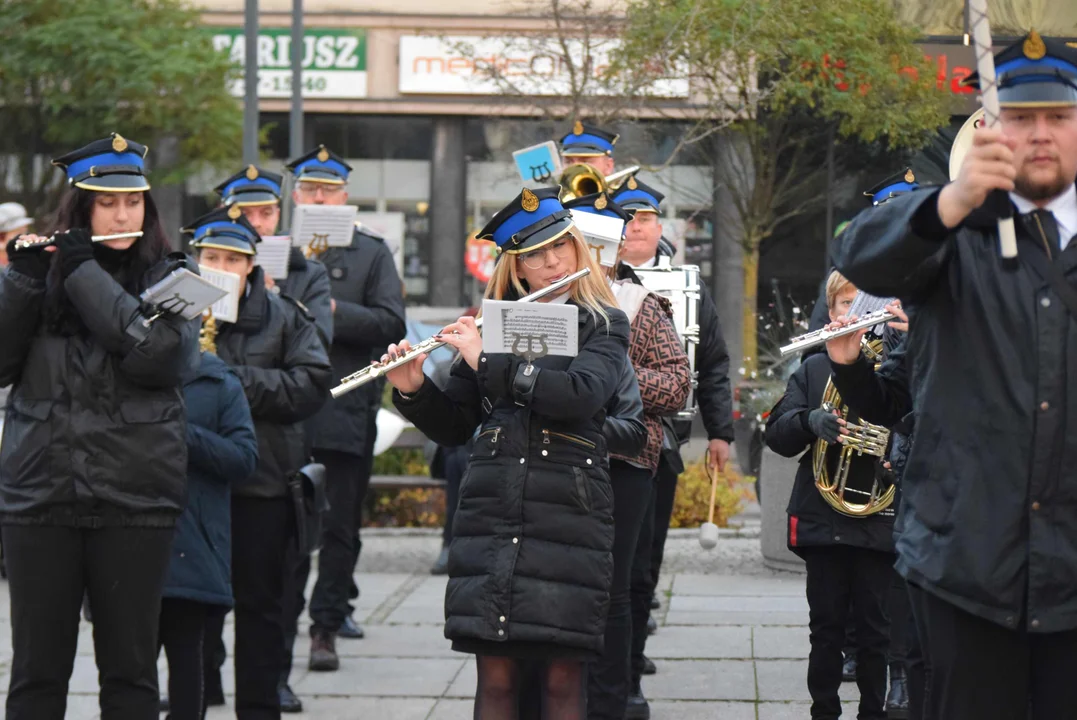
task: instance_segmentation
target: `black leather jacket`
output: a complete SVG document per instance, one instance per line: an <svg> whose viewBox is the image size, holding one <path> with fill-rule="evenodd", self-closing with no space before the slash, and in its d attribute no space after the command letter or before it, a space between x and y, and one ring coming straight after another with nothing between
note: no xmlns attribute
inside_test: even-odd
<svg viewBox="0 0 1077 720"><path fill-rule="evenodd" d="M607 414L603 427L603 432L610 453L634 458L640 453L647 440L647 430L644 421L644 409L635 371L631 362L625 362L622 370L619 385L607 408Z"/></svg>

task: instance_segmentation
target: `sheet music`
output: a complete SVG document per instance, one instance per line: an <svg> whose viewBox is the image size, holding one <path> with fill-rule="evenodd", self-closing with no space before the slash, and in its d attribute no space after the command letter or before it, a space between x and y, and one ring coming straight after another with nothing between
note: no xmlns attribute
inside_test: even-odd
<svg viewBox="0 0 1077 720"><path fill-rule="evenodd" d="M226 293L210 281L184 268L174 271L160 281L144 291L140 297L142 301L156 307L161 311L179 315L188 320L192 320L200 316L206 308L224 297Z"/></svg>
<svg viewBox="0 0 1077 720"><path fill-rule="evenodd" d="M202 277L226 293L223 297L212 305L211 310L214 318L223 322L237 322L241 288L244 287L243 279L237 274L220 271L200 265L200 270Z"/></svg>
<svg viewBox="0 0 1077 720"><path fill-rule="evenodd" d="M883 310L887 304L894 302L897 298L883 298L868 294L862 291L858 291L847 314L848 317L856 316L861 318L873 312ZM871 332L876 335L881 335L885 329L885 323L881 323L872 328Z"/></svg>
<svg viewBox="0 0 1077 720"><path fill-rule="evenodd" d="M614 267L619 249L625 224L620 218L609 217L571 208L573 222L584 236L585 242L600 265L607 267Z"/></svg>
<svg viewBox="0 0 1077 720"><path fill-rule="evenodd" d="M529 349L537 351L541 349L544 341L547 355L575 357L578 353L578 307L572 304L484 300L482 308L483 326L483 351L487 353L510 353L521 354Z"/></svg>
<svg viewBox="0 0 1077 720"><path fill-rule="evenodd" d="M287 278L292 242L290 236L271 236L262 238L258 246L258 251L255 257L255 264L262 266L266 274L275 280L283 280Z"/></svg>
<svg viewBox="0 0 1077 720"><path fill-rule="evenodd" d="M304 205L295 206L291 238L292 244L298 247L346 247L351 245L358 207L350 205Z"/></svg>

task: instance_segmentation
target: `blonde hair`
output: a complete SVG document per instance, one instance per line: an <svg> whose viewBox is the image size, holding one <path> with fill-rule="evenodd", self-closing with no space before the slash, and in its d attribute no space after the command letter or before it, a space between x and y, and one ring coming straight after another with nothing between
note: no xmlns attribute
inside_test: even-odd
<svg viewBox="0 0 1077 720"><path fill-rule="evenodd" d="M826 283L826 297L828 310L832 310L838 295L853 284L839 272L835 269L829 276Z"/></svg>
<svg viewBox="0 0 1077 720"><path fill-rule="evenodd" d="M617 307L616 299L613 295L602 267L598 265L579 231L573 226L567 233L572 238L577 260L577 271L587 266L591 273L572 283L570 297L574 303L594 315L601 316L609 326L608 307ZM499 300L510 294L510 287L518 298L527 294L517 271L515 257L511 254L498 259L483 298Z"/></svg>

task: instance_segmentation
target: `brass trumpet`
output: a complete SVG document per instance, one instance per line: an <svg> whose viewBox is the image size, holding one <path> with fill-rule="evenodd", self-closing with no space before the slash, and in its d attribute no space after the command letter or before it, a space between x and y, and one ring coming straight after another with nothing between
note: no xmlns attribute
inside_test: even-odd
<svg viewBox="0 0 1077 720"><path fill-rule="evenodd" d="M26 249L32 247L44 247L54 243L57 233L46 238L42 238L36 241L26 241L20 240L16 241L14 248L16 250ZM112 240L130 238L139 238L143 236L143 231L135 231L137 232L124 233L109 235L92 236L91 241L97 243Z"/></svg>
<svg viewBox="0 0 1077 720"><path fill-rule="evenodd" d="M611 192L616 189L630 176L639 170L639 166L633 166L604 177L597 169L587 163L576 163L568 166L564 169L558 182L561 188L560 197L561 202L566 202L584 196L602 192Z"/></svg>
<svg viewBox="0 0 1077 720"><path fill-rule="evenodd" d="M411 347L404 355L384 363L374 363L342 379L339 385L331 390L331 396L335 399L372 381L389 371L412 361L420 355L431 352L443 346L445 342L433 336ZM542 289L529 294L519 299L518 302L532 302L558 291L590 273L590 268L583 268ZM475 320L477 327L482 328L482 317Z"/></svg>

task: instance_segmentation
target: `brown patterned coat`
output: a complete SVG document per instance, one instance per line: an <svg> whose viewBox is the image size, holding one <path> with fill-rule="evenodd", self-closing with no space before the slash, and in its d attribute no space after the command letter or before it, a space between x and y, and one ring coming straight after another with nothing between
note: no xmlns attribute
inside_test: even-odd
<svg viewBox="0 0 1077 720"><path fill-rule="evenodd" d="M649 467L653 473L657 470L664 434L661 417L683 409L690 389L691 376L689 362L682 343L674 327L668 301L631 282L621 281L615 289L619 305L629 318L631 325L629 356L636 372L643 404L648 435L644 449L638 457L630 458L614 455L618 459Z"/></svg>

